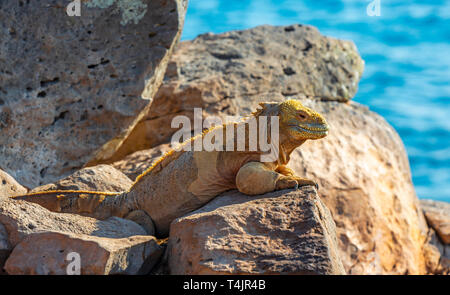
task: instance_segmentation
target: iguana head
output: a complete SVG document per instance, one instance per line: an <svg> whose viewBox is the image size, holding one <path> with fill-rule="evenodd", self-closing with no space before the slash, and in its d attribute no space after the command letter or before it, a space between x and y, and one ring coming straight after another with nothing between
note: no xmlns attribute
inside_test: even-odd
<svg viewBox="0 0 450 295"><path fill-rule="evenodd" d="M280 134L284 135L292 142L302 142L308 139L319 139L325 137L328 133L329 127L323 116L311 109L302 105L300 101L292 99L290 99L280 103L274 103L270 102L266 103L259 103L262 108L253 113L254 116L279 116L279 122Z"/></svg>
<svg viewBox="0 0 450 295"><path fill-rule="evenodd" d="M318 139L325 137L328 133L329 127L324 117L320 114L311 109L304 106L297 100L290 99L280 104L279 121L280 119L280 130L286 132L291 138L295 140Z"/></svg>

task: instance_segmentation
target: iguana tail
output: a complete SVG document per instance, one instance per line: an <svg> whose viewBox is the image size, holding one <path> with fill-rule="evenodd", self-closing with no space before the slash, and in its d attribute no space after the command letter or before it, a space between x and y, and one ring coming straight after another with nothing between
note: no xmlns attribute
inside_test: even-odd
<svg viewBox="0 0 450 295"><path fill-rule="evenodd" d="M76 191L78 190L56 190L52 191L48 191L32 193L24 195L12 197L13 199L26 201L36 203L54 212L69 213L73 213L93 217L99 219L105 219L112 216L124 217L130 212L135 210L134 204L128 204L126 193L114 192Z"/></svg>

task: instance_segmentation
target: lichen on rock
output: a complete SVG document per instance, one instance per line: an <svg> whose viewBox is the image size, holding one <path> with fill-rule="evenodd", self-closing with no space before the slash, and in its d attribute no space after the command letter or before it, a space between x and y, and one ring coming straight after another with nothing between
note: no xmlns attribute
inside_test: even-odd
<svg viewBox="0 0 450 295"><path fill-rule="evenodd" d="M104 9L109 7L116 3L117 7L121 14L122 19L121 21L121 25L125 25L130 22L134 22L134 24L138 24L139 22L144 16L147 11L147 5L140 0L91 0L85 3L86 6L92 8L96 7Z"/></svg>
<svg viewBox="0 0 450 295"><path fill-rule="evenodd" d="M0 167L24 186L30 188L55 181L75 172L99 155L113 154L134 126L145 113L162 81L169 57L181 34L187 0L102 0L83 1L81 16L68 17L64 10L56 7L66 5L69 1L50 1L56 5L45 5L38 1L2 0L0 12L2 23L0 29Z"/></svg>

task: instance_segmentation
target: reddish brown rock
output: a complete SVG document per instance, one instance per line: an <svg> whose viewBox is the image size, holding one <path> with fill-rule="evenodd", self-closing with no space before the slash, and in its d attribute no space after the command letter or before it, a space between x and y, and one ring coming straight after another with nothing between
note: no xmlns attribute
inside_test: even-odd
<svg viewBox="0 0 450 295"><path fill-rule="evenodd" d="M437 233L444 244L450 245L450 203L442 202L431 200L421 200L420 203L421 207L423 210L427 220L430 225Z"/></svg>
<svg viewBox="0 0 450 295"><path fill-rule="evenodd" d="M345 274L339 255L335 233L335 226L329 211L324 205L312 187L305 187L296 191L279 191L259 196L247 196L237 192L230 192L218 197L200 209L175 220L171 225L168 249L168 264L172 274Z"/></svg>
<svg viewBox="0 0 450 295"><path fill-rule="evenodd" d="M3 266L11 251L11 247L8 240L8 235L5 228L1 223L0 225L0 275L4 274Z"/></svg>
<svg viewBox="0 0 450 295"><path fill-rule="evenodd" d="M67 232L77 234L82 234L101 237L116 238L123 238L138 235L146 235L146 231L139 225L131 221L116 217L112 217L106 220L99 220L92 218L74 214L52 212L36 204L19 200L5 199L0 202L0 225L3 225L6 231L10 248L16 245L27 236L33 233L46 231Z"/></svg>
<svg viewBox="0 0 450 295"><path fill-rule="evenodd" d="M336 223L336 229L340 252L346 271L351 274L427 274L427 256L425 252L428 229L413 187L407 155L399 135L383 118L362 105L355 103L320 102L311 100L303 100L306 105L323 114L330 126L329 136L321 140L307 142L293 152L289 165L299 175L316 180L319 184L319 194L331 212Z"/></svg>
<svg viewBox="0 0 450 295"><path fill-rule="evenodd" d="M428 243L426 248L424 249L428 255L426 263L427 262L428 274L443 274L450 275L450 244L444 244L438 236L433 228L429 228L428 239Z"/></svg>
<svg viewBox="0 0 450 295"><path fill-rule="evenodd" d="M435 248L433 253L439 253L438 264L434 263L432 265L430 273L441 274L450 274L450 204L446 202L441 202L439 201L422 199L420 202L421 207L430 226L430 245Z"/></svg>
<svg viewBox="0 0 450 295"><path fill-rule="evenodd" d="M12 199L4 199L0 201L0 270L11 252L18 244L32 234L46 232L58 232L69 235L71 234L85 236L114 239L119 239L147 235L147 231L143 227L132 221L116 217L112 217L106 220L97 220L93 218L73 214L59 213L52 212L36 204ZM30 248L26 255L35 250L32 246L34 242L26 246ZM27 264L25 259L21 266L25 267ZM46 242L45 237L41 244L44 246ZM21 256L23 260L28 256ZM35 270L37 274L42 270ZM23 255L18 252L15 255ZM39 255L39 251L37 253L33 255ZM34 271L29 270L30 273Z"/></svg>
<svg viewBox="0 0 450 295"><path fill-rule="evenodd" d="M5 269L8 274L15 275L59 275L70 274L93 275L120 274L147 274L158 261L162 253L162 249L156 241L155 237L149 236L135 236L119 239L105 238L80 234L52 232L42 232L29 235L15 247L5 264ZM75 264L79 261L79 267Z"/></svg>
<svg viewBox="0 0 450 295"><path fill-rule="evenodd" d="M18 183L15 179L5 172L1 170L0 171L0 199L5 197L9 197L23 194L27 193L27 189Z"/></svg>

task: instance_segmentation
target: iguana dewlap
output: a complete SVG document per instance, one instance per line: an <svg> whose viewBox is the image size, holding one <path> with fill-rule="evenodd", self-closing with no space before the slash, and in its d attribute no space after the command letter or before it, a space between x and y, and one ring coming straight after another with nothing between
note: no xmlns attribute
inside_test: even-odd
<svg viewBox="0 0 450 295"><path fill-rule="evenodd" d="M275 190L317 184L313 181L295 176L292 170L286 167L290 153L308 139L317 139L325 137L328 132L328 125L321 115L306 107L296 100L288 100L281 103L260 103L261 108L251 115L256 118L263 116L279 116L279 149L278 158L271 162L261 162L262 151L252 151L216 151L179 151L171 150L160 158L146 171L137 178L135 183L128 192L118 193L71 191L53 191L30 194L14 198L37 203L52 211L82 214L100 219L116 216L127 218L137 211L150 216L153 221L159 236L167 236L172 221L202 206L221 193L231 189L237 189L242 193L250 195L261 194ZM212 129L190 140L191 144L195 140L202 139L209 133L219 131L227 125L223 125ZM235 131L241 123L246 125L246 121L231 123ZM249 145L248 126L246 126L245 146ZM223 144L227 144L226 132L223 131ZM236 141L237 135L230 140Z"/></svg>

